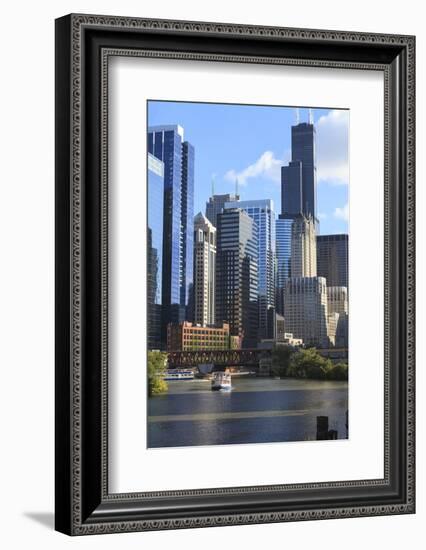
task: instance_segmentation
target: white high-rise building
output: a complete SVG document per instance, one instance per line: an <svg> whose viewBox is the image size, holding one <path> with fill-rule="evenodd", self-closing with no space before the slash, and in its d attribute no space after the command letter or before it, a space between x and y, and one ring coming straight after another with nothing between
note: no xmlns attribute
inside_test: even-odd
<svg viewBox="0 0 426 550"><path fill-rule="evenodd" d="M212 223L200 212L194 217L194 286L193 290L194 300L194 322L203 326L212 325L215 323L215 282L216 260L216 229Z"/></svg>
<svg viewBox="0 0 426 550"><path fill-rule="evenodd" d="M327 290L325 277L292 277L287 280L285 288L284 307L285 327L287 331L293 333L294 337L302 339L305 344L325 347L329 346L328 331Z"/></svg>
<svg viewBox="0 0 426 550"><path fill-rule="evenodd" d="M329 286L327 289L328 313L348 314L348 297L347 288L343 286Z"/></svg>
<svg viewBox="0 0 426 550"><path fill-rule="evenodd" d="M331 344L340 347L347 347L348 334L348 297L347 288L344 286L332 286L327 288L327 298L329 322L328 323L328 331L329 339Z"/></svg>
<svg viewBox="0 0 426 550"><path fill-rule="evenodd" d="M335 346L336 340L336 335L340 316L338 313L334 312L330 312L328 313L327 324L327 331L329 343L330 344L328 345Z"/></svg>
<svg viewBox="0 0 426 550"><path fill-rule="evenodd" d="M316 238L315 222L313 218L300 215L295 218L292 225L291 250L291 277L316 277L317 273Z"/></svg>

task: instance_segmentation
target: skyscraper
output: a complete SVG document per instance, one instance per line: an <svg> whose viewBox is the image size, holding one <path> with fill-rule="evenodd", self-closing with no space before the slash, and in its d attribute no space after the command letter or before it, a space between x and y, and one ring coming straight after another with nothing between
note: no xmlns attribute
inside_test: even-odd
<svg viewBox="0 0 426 550"><path fill-rule="evenodd" d="M164 163L152 155L148 153L148 209L147 216L148 220L147 243L147 262L148 266L147 275L147 325L148 349L160 349L164 347L161 338L162 270L163 242L163 212L164 190Z"/></svg>
<svg viewBox="0 0 426 550"><path fill-rule="evenodd" d="M281 213L284 215L297 215L302 213L302 163L298 159L297 161L291 161L288 165L281 168Z"/></svg>
<svg viewBox="0 0 426 550"><path fill-rule="evenodd" d="M348 314L348 299L347 288L342 286L327 286L327 291L328 311L329 313Z"/></svg>
<svg viewBox="0 0 426 550"><path fill-rule="evenodd" d="M181 222L182 250L180 270L180 304L187 308L186 315L187 319L190 314L188 307L189 303L192 299L193 283L193 247L194 225L194 148L189 142L184 141L182 145L182 172L181 195Z"/></svg>
<svg viewBox="0 0 426 550"><path fill-rule="evenodd" d="M215 283L216 261L216 229L210 221L200 212L194 219L194 287L193 291L194 311L194 322L203 326L215 324Z"/></svg>
<svg viewBox="0 0 426 550"><path fill-rule="evenodd" d="M336 340L336 335L338 327L340 316L338 313L334 312L328 312L327 323L327 331L329 346L335 346Z"/></svg>
<svg viewBox="0 0 426 550"><path fill-rule="evenodd" d="M318 276L326 277L328 286L346 287L349 291L348 280L348 234L335 234L333 235L319 235L316 237L317 245L317 270Z"/></svg>
<svg viewBox="0 0 426 550"><path fill-rule="evenodd" d="M211 223L217 228L217 215L221 213L223 210L225 203L230 202L234 202L239 200L239 195L235 194L218 194L220 195L213 194L206 203L206 216Z"/></svg>
<svg viewBox="0 0 426 550"><path fill-rule="evenodd" d="M230 209L239 208L245 211L255 223L257 233L258 249L257 261L258 265L258 339L274 338L275 332L275 320L274 318L275 308L275 217L273 201L269 199L255 200L232 202L228 202L224 205L225 210Z"/></svg>
<svg viewBox="0 0 426 550"><path fill-rule="evenodd" d="M243 348L255 347L257 342L257 326L258 322L257 305L258 281L258 268L257 259L258 255L257 228L252 218L243 209L228 209L217 215L218 228L217 234L216 298L216 323L227 322L230 326L230 336L236 336L240 338Z"/></svg>
<svg viewBox="0 0 426 550"><path fill-rule="evenodd" d="M348 345L348 299L347 288L342 286L327 287L328 315L338 315L337 319L335 333L334 344L338 347L346 348ZM330 331L330 322L329 324L329 333Z"/></svg>
<svg viewBox="0 0 426 550"><path fill-rule="evenodd" d="M307 216L312 216L316 222L317 210L317 192L316 188L317 184L316 163L316 148L315 144L316 134L314 125L310 123L300 123L292 127L291 132L291 143L292 161L300 161L302 173L302 212Z"/></svg>
<svg viewBox="0 0 426 550"><path fill-rule="evenodd" d="M284 313L284 290L287 279L291 277L291 273L292 227L295 216L291 215L285 215L281 214L275 223L276 231L276 310L278 314L283 315Z"/></svg>
<svg viewBox="0 0 426 550"><path fill-rule="evenodd" d="M302 215L295 217L292 226L291 249L291 277L315 277L317 273L316 240L315 233L315 224L313 218Z"/></svg>
<svg viewBox="0 0 426 550"><path fill-rule="evenodd" d="M193 271L193 196L194 174L194 152L192 147L188 142L184 142L184 132L182 127L178 125L151 126L148 130L148 152L164 163L164 195L163 212L164 216L163 227L163 263L162 294L163 312L162 337L165 341L167 323L183 321L187 314L187 307L192 287Z"/></svg>
<svg viewBox="0 0 426 550"><path fill-rule="evenodd" d="M324 277L293 277L287 280L285 289L284 308L285 327L286 331L293 333L293 337L302 339L304 344L326 347L329 345L328 334L327 286Z"/></svg>

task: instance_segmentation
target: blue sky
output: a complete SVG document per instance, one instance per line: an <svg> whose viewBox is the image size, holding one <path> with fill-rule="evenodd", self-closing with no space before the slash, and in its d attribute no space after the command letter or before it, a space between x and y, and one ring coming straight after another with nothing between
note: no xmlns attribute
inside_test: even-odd
<svg viewBox="0 0 426 550"><path fill-rule="evenodd" d="M211 194L213 178L215 194L234 192L237 177L239 182L239 192L241 200L272 198L274 203L276 214L280 213L281 204L280 181L280 167L291 158L291 125L295 124L297 115L301 122L308 120L308 110L284 107L148 101L148 125L179 124L184 128L184 139L192 143L195 149L195 170L194 213L205 212L205 204ZM312 113L317 133L317 177L318 215L320 219L320 234L348 233L348 203L349 163L348 156L349 112L344 110L313 109Z"/></svg>

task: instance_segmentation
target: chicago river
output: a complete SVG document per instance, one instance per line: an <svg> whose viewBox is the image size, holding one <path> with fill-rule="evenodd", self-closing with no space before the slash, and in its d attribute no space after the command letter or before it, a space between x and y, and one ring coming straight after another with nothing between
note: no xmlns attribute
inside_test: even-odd
<svg viewBox="0 0 426 550"><path fill-rule="evenodd" d="M348 408L348 382L299 379L281 379L250 377L232 377L232 392L211 392L210 381L197 379L171 382L167 393L148 399L148 447L168 447L277 442L312 440L316 439L317 416L328 416L330 429L336 430L338 439L347 439L346 420L346 412Z"/></svg>

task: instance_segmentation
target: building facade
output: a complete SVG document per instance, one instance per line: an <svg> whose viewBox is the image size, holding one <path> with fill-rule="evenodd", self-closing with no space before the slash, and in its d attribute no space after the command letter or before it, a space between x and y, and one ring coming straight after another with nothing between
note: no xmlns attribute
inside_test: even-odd
<svg viewBox="0 0 426 550"><path fill-rule="evenodd" d="M327 286L327 291L328 313L348 314L348 299L347 288L343 286Z"/></svg>
<svg viewBox="0 0 426 550"><path fill-rule="evenodd" d="M292 227L295 216L288 214L281 214L275 222L276 246L276 294L275 298L276 302L276 310L277 314L283 315L284 311L284 292L287 279L291 277L291 263L292 241Z"/></svg>
<svg viewBox="0 0 426 550"><path fill-rule="evenodd" d="M194 167L195 157L194 148L188 141L184 141L182 145L182 170L181 193L181 227L180 229L182 238L181 249L180 278L180 305L186 308L186 320L190 316L191 302L193 298L192 294L193 290L193 241L194 227L193 223L194 219Z"/></svg>
<svg viewBox="0 0 426 550"><path fill-rule="evenodd" d="M349 341L348 343L349 337L349 317L348 313L340 313L338 321L336 331L335 346L339 348L344 348L348 349Z"/></svg>
<svg viewBox="0 0 426 550"><path fill-rule="evenodd" d="M276 340L277 342L284 341L286 332L285 325L285 319L283 315L277 313L276 316Z"/></svg>
<svg viewBox="0 0 426 550"><path fill-rule="evenodd" d="M194 219L194 287L193 291L194 299L194 323L205 326L215 324L215 292L216 252L216 228L200 211Z"/></svg>
<svg viewBox="0 0 426 550"><path fill-rule="evenodd" d="M189 143L184 141L184 132L182 127L178 125L164 125L160 126L148 127L148 153L162 161L164 165L163 237L162 296L163 311L162 332L162 338L165 343L167 326L168 322L178 322L184 320L187 315L188 305L191 297L193 278L193 194L194 180L194 149Z"/></svg>
<svg viewBox="0 0 426 550"><path fill-rule="evenodd" d="M285 289L285 306L284 310L285 324L286 331L293 334L294 338L302 339L304 344L325 347L329 347L328 334L327 288L325 279L321 277L292 277L287 281Z"/></svg>
<svg viewBox="0 0 426 550"><path fill-rule="evenodd" d="M349 291L348 280L348 234L334 234L332 235L319 235L316 237L317 245L317 270L318 276L327 278L327 285L331 287L346 287Z"/></svg>
<svg viewBox="0 0 426 550"><path fill-rule="evenodd" d="M257 260L258 266L258 339L274 338L275 332L275 321L274 317L275 311L275 247L276 243L275 234L275 217L273 201L269 199L262 200L254 200L234 202L229 202L225 204L225 210L239 208L245 211L255 223L257 232L258 250Z"/></svg>
<svg viewBox="0 0 426 550"><path fill-rule="evenodd" d="M243 348L256 347L257 339L258 311L257 301L258 285L258 265L257 260L258 252L257 228L254 221L243 209L225 209L217 218L218 225L217 232L216 287L216 322L224 322L229 323L231 335L239 337Z"/></svg>
<svg viewBox="0 0 426 550"><path fill-rule="evenodd" d="M148 199L147 220L148 224L147 231L147 325L148 350L164 348L161 338L162 291L162 266L163 244L163 212L164 190L164 163L152 155L148 153Z"/></svg>
<svg viewBox="0 0 426 550"><path fill-rule="evenodd" d="M302 163L298 160L296 161L291 161L288 165L281 168L281 214L298 215L302 213Z"/></svg>
<svg viewBox="0 0 426 550"><path fill-rule="evenodd" d="M311 216L316 222L317 218L317 179L316 156L316 135L315 126L310 123L300 123L291 127L291 142L292 162L298 161L301 163L302 179L302 211L305 216Z"/></svg>
<svg viewBox="0 0 426 550"><path fill-rule="evenodd" d="M317 274L317 260L316 233L314 220L311 216L309 217L301 215L295 218L292 225L291 250L291 277L315 277Z"/></svg>
<svg viewBox="0 0 426 550"><path fill-rule="evenodd" d="M233 194L213 194L206 203L206 216L211 223L217 228L217 215L223 212L223 209L226 203L239 201L239 195Z"/></svg>
<svg viewBox="0 0 426 550"><path fill-rule="evenodd" d="M334 345L339 348L348 348L348 330L349 326L348 305L348 297L347 288L343 286L336 286L334 287L328 287L327 289L328 309L329 315L337 315L334 343Z"/></svg>
<svg viewBox="0 0 426 550"><path fill-rule="evenodd" d="M334 312L328 312L327 327L327 332L328 336L329 346L334 347L336 342L336 334L339 320L340 316L338 313Z"/></svg>
<svg viewBox="0 0 426 550"><path fill-rule="evenodd" d="M229 349L230 343L229 324L225 323L212 327L208 327L197 325L187 321L179 323L170 323L167 328L167 351L186 351L209 350L220 350Z"/></svg>

